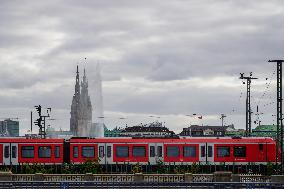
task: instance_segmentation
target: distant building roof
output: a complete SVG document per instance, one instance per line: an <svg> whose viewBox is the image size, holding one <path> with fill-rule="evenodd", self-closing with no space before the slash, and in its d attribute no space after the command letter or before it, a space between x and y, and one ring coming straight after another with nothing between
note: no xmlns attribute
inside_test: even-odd
<svg viewBox="0 0 284 189"><path fill-rule="evenodd" d="M277 129L277 126L275 125L261 125L257 126L254 130L253 128L253 131L275 131L276 133Z"/></svg>
<svg viewBox="0 0 284 189"><path fill-rule="evenodd" d="M121 135L133 135L139 135L144 136L149 135L153 136L154 135L160 136L169 135L174 135L176 134L172 131L171 131L160 122L152 122L154 123L144 124L138 125L130 127L127 127L121 131Z"/></svg>
<svg viewBox="0 0 284 189"><path fill-rule="evenodd" d="M252 131L252 136L270 137L274 137L275 139L277 131L277 126L275 125L260 125L258 126L254 129Z"/></svg>
<svg viewBox="0 0 284 189"><path fill-rule="evenodd" d="M201 131L209 129L216 131L224 131L228 129L232 130L236 130L235 129L233 125L223 126L212 126L204 125L206 126L195 125L191 125L190 127L182 129L184 130L199 131Z"/></svg>
<svg viewBox="0 0 284 189"><path fill-rule="evenodd" d="M194 125L189 126L191 127L183 128L183 130L180 134L180 136L195 136L193 137L200 136L217 136L217 137L221 136L225 136L227 131L233 132L237 130L234 127L234 125L220 126L211 126L205 125L207 126Z"/></svg>

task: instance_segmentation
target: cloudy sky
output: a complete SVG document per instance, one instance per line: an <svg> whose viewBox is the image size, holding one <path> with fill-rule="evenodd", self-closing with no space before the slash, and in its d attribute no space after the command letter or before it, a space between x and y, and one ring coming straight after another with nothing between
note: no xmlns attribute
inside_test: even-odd
<svg viewBox="0 0 284 189"><path fill-rule="evenodd" d="M173 131L180 131L189 124L220 125L220 113L226 114L225 124L233 123L238 128L245 128L245 86L239 78L239 73L243 72L247 75L251 72L260 79L252 82L252 109L256 114L256 105L259 105L262 124L274 124L276 87L275 78L275 64L268 63L267 59L283 58L284 46L284 1L248 0L145 0L86 0L52 1L34 0L1 0L0 5L0 118L20 117L21 134L28 130L30 121L30 111L38 104L52 108L52 116L55 120L49 123L57 129L69 129L70 107L74 89L76 65L79 64L81 73L86 66L89 83L90 96L93 100L94 92L93 87L96 64L100 62L102 68L105 121L109 128L120 126L151 122L158 120L163 122ZM203 115L203 120L187 116L192 114Z"/></svg>

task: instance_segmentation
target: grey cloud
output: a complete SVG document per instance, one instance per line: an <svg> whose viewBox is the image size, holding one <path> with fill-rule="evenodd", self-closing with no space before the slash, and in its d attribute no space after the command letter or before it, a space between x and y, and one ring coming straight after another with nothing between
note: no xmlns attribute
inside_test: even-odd
<svg viewBox="0 0 284 189"><path fill-rule="evenodd" d="M201 112L208 114L215 114L228 112L235 106L242 110L241 105L233 99L238 99L239 89L216 87L209 90L205 88L193 88L187 89L176 87L159 93L154 90L144 93L139 93L139 87L133 82L130 87L138 88L137 92L118 86L124 84L125 80L145 79L145 83L150 84L156 82L168 82L193 78L210 78L226 76L238 78L240 72L248 73L252 71L254 75L263 79L276 68L266 61L271 58L281 58L283 54L283 25L284 19L283 3L279 1L204 1L133 1L129 0L117 1L55 1L0 1L0 66L0 92L14 89L25 95L9 99L9 95L1 96L1 107L31 107L37 103L43 103L65 110L69 116L68 112L74 90L74 81L76 64L80 64L80 72L86 66L92 94L91 84L96 62L102 62L102 75L105 82L118 85L115 89L104 88L105 104L106 110L110 111L135 113L176 114L192 111ZM44 93L35 87L38 83L48 88L50 84L59 84L56 88ZM37 71L20 65L30 63L37 66ZM86 56L88 63L83 63ZM261 92L253 95L261 96ZM265 100L270 101L268 96Z"/></svg>

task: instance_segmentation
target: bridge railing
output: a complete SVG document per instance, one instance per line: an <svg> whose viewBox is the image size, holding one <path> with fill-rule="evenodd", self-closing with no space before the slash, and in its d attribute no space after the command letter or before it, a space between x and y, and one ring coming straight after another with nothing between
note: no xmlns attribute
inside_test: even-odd
<svg viewBox="0 0 284 189"><path fill-rule="evenodd" d="M93 174L89 173L85 174L44 174L40 173L34 174L15 174L4 172L0 173L0 181L45 181L50 182L73 181L81 181L104 182L191 182L196 183L203 182L238 182L242 183L255 182L273 182L284 181L284 175L274 175L270 176L256 175L233 174L230 172L216 172L213 174L193 174L189 173L181 174L145 174L141 173L131 174Z"/></svg>
<svg viewBox="0 0 284 189"><path fill-rule="evenodd" d="M80 181L54 182L42 181L0 181L0 188L22 188L37 189L42 188L57 189L59 188L63 189L95 188L106 188L113 189L122 188L126 189L139 188L182 188L182 189L189 188L193 188L224 189L222 188L231 189L239 189L243 188L250 189L254 188L263 189L273 188L277 189L284 188L284 182L274 183L258 183L260 182L251 183L229 182L230 183L218 182L200 182L196 183L192 182L102 182Z"/></svg>
<svg viewBox="0 0 284 189"><path fill-rule="evenodd" d="M241 174L239 175L240 179L240 182L271 182L271 177L269 176L259 175L245 174Z"/></svg>

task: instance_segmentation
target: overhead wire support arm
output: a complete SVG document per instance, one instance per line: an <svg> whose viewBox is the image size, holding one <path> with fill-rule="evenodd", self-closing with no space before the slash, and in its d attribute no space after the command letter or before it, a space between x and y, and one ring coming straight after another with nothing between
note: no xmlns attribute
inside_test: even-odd
<svg viewBox="0 0 284 189"><path fill-rule="evenodd" d="M255 79L259 79L258 78L252 77L252 73L251 71L249 76L244 76L244 73L240 73L240 78L238 79L246 80L247 88L246 105L246 130L245 135L247 136L251 136L251 112L252 114L251 107L251 102L250 104L251 98L251 81ZM245 84L245 82L242 83Z"/></svg>

